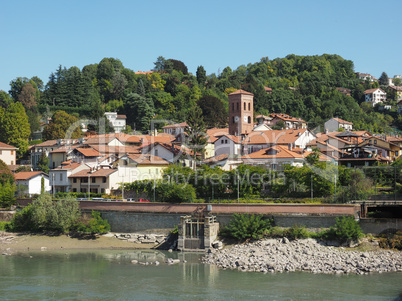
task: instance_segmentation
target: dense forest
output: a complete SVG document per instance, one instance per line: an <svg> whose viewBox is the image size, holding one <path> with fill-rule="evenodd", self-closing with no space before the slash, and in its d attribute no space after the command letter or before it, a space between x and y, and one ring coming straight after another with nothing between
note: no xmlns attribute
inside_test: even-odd
<svg viewBox="0 0 402 301"><path fill-rule="evenodd" d="M149 130L151 120L171 120L177 122L183 122L196 105L201 108L206 125L210 127L227 125L228 94L241 88L254 94L254 102L255 114L284 113L307 120L311 129L321 125L328 119L335 116L353 122L355 130L365 130L375 133L388 133L402 129L402 118L397 112L393 93L383 81L376 82L362 81L356 77L353 62L336 55L297 56L292 54L285 57L271 60L266 56L258 62L240 66L233 70L228 66L219 74L207 75L203 65L198 67L195 75L191 74L183 62L173 59L157 58L152 73L137 74L124 66L120 60L113 58L104 58L99 63L87 65L80 70L77 66L68 68L60 66L50 75L46 84L38 77L29 78L19 77L10 81L10 91L0 91L0 118L1 122L0 141L21 145L33 132L39 130L40 120L50 117L59 110L64 111L75 118L99 118L107 111L114 111L127 116L127 123L132 130L145 132ZM388 104L394 105L391 110L383 111L364 102L364 90L381 86L388 94ZM22 114L25 109L22 123L29 124L29 131L25 130L23 135L4 127L11 114ZM340 93L336 88L351 89L350 96ZM272 93L267 94L264 87L272 88Z"/></svg>

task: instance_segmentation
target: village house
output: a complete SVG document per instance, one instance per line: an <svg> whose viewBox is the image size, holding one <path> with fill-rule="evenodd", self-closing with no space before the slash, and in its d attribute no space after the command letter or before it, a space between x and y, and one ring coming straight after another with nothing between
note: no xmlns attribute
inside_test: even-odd
<svg viewBox="0 0 402 301"><path fill-rule="evenodd" d="M128 155L124 155L118 159L113 163L113 167L118 169L118 176L121 177L121 182L130 183L134 181L141 180L155 180L162 179L163 174L163 170L169 165L168 161L159 157L148 154L132 154Z"/></svg>
<svg viewBox="0 0 402 301"><path fill-rule="evenodd" d="M343 120L339 118L332 118L330 119L324 123L324 128L325 132L334 132L339 130L337 129L343 129L347 131L352 131L353 129L353 123L348 121Z"/></svg>
<svg viewBox="0 0 402 301"><path fill-rule="evenodd" d="M45 173L41 171L30 171L26 172L19 172L14 175L17 187L17 193L20 195L26 194L30 196L41 193L42 185L42 177L44 180L44 188L45 192L50 192L51 189L49 183L49 176Z"/></svg>
<svg viewBox="0 0 402 301"><path fill-rule="evenodd" d="M273 126L277 125L280 121L281 122L285 125L285 129L306 129L307 127L307 122L306 122L300 118L295 118L289 115L280 113L272 113L271 112L270 117L272 117L271 124Z"/></svg>
<svg viewBox="0 0 402 301"><path fill-rule="evenodd" d="M290 129L288 130L277 130L258 132L253 132L246 137L242 142L242 154L246 155L257 151L271 147L275 145L281 145L286 147L290 150L295 149L293 148L305 149L308 143L317 138L310 130L306 129Z"/></svg>
<svg viewBox="0 0 402 301"><path fill-rule="evenodd" d="M71 181L69 177L74 174L83 170L89 171L91 169L88 165L81 163L75 163L70 160L65 162L64 162L59 166L49 171L49 177L50 185L52 189L52 192L71 192Z"/></svg>
<svg viewBox="0 0 402 301"><path fill-rule="evenodd" d="M244 163L237 156L226 154L221 154L221 155L209 158L203 161L202 163L211 167L211 168L218 167L225 171L230 171L236 169L239 165Z"/></svg>
<svg viewBox="0 0 402 301"><path fill-rule="evenodd" d="M175 136L186 131L187 127L188 127L187 122L181 122L183 123L169 125L162 127L164 133L169 134Z"/></svg>
<svg viewBox="0 0 402 301"><path fill-rule="evenodd" d="M113 128L115 133L120 133L126 129L126 119L127 119L126 115L119 115L115 112L105 112L105 116L108 120L110 124L111 124Z"/></svg>
<svg viewBox="0 0 402 301"><path fill-rule="evenodd" d="M68 177L71 182L71 192L91 193L95 193L110 194L112 190L118 189L121 183L121 177L119 177L117 169L107 168L109 169L98 169L85 169L80 171L73 174Z"/></svg>
<svg viewBox="0 0 402 301"><path fill-rule="evenodd" d="M394 101L401 101L402 99L402 87L400 86L390 86L390 90L391 88L395 93L395 97Z"/></svg>
<svg viewBox="0 0 402 301"><path fill-rule="evenodd" d="M364 91L365 99L365 101L370 103L374 106L379 103L385 102L386 100L387 93L381 89L380 88L376 88L374 89L369 89Z"/></svg>
<svg viewBox="0 0 402 301"><path fill-rule="evenodd" d="M360 79L364 81L368 80L369 81L377 81L377 79L373 76L370 74L366 73L362 73L356 72L358 73L355 73L358 79Z"/></svg>
<svg viewBox="0 0 402 301"><path fill-rule="evenodd" d="M260 150L243 156L238 159L242 160L246 165L258 166L276 171L283 170L286 165L294 166L299 167L303 166L305 159L311 152L307 152L299 149L295 151L290 150L287 146L281 145L276 145L269 148ZM331 159L323 155L319 155L319 161L331 161Z"/></svg>
<svg viewBox="0 0 402 301"><path fill-rule="evenodd" d="M237 156L241 156L241 137L227 134L220 137L214 142L215 156L216 157L225 154Z"/></svg>
<svg viewBox="0 0 402 301"><path fill-rule="evenodd" d="M12 146L5 143L0 142L0 159L7 165L15 165L16 163L16 152L17 148Z"/></svg>

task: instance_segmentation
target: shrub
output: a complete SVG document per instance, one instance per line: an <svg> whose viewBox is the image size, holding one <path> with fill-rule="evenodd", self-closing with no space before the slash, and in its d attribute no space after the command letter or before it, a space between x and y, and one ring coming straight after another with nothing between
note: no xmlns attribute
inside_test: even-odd
<svg viewBox="0 0 402 301"><path fill-rule="evenodd" d="M383 248L388 248L401 250L402 252L402 231L394 231L394 233L390 233L384 234L379 237L379 246Z"/></svg>
<svg viewBox="0 0 402 301"><path fill-rule="evenodd" d="M8 225L10 222L2 221L0 221L0 231L5 231L7 229Z"/></svg>
<svg viewBox="0 0 402 301"><path fill-rule="evenodd" d="M289 228L284 231L284 236L285 236L291 239L302 239L310 237L310 235L305 226L294 225L294 226Z"/></svg>
<svg viewBox="0 0 402 301"><path fill-rule="evenodd" d="M352 217L347 217L343 216L342 218L336 218L336 222L335 227L331 227L327 232L327 234L325 238L330 239L335 239L340 241L345 242L353 240L357 240L363 237L363 233L357 221Z"/></svg>
<svg viewBox="0 0 402 301"><path fill-rule="evenodd" d="M85 222L81 220L76 227L78 232L81 232L95 234L100 234L109 232L111 229L110 225L107 220L103 219L98 211L92 211L91 215L92 217L89 221Z"/></svg>
<svg viewBox="0 0 402 301"><path fill-rule="evenodd" d="M46 194L41 195L31 204L26 207L15 215L9 226L10 231L38 231L47 230L65 232L72 228L77 221L80 215L79 205L76 199L68 197L58 201L53 201L50 195L45 193Z"/></svg>
<svg viewBox="0 0 402 301"><path fill-rule="evenodd" d="M229 223L229 225L225 228L223 232L226 236L236 238L241 240L244 239L258 239L262 237L270 228L273 220L263 218L263 215L245 214L233 214L233 219Z"/></svg>

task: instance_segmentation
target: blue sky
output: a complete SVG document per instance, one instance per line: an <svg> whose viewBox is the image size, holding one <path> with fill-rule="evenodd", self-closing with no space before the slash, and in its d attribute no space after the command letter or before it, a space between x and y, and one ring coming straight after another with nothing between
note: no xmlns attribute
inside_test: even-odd
<svg viewBox="0 0 402 301"><path fill-rule="evenodd" d="M50 74L60 65L67 67L76 66L80 68L98 62L105 57L119 58L125 67L137 71L151 70L158 56L180 60L186 64L190 72L195 74L197 66L202 65L208 74L216 73L228 66L235 70L240 65L257 62L264 56L272 59L294 53L298 55L337 54L354 62L356 72L370 73L378 78L384 70L390 77L402 73L402 39L400 33L402 22L402 1L305 1L268 1L258 0L242 1L210 0L198 1L136 1L73 0L63 1L14 1L0 0L0 90L9 91L9 82L17 77L38 76L46 83Z"/></svg>

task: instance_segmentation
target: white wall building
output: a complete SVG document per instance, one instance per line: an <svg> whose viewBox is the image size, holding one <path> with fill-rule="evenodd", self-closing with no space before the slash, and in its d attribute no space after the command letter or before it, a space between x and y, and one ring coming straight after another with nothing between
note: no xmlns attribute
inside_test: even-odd
<svg viewBox="0 0 402 301"><path fill-rule="evenodd" d="M46 173L39 171L33 171L31 172L20 172L15 174L14 177L15 175L16 184L19 185L18 192L21 193L25 193L31 195L36 194L40 194L42 185L41 186L42 178L44 178L44 188L46 192L50 192L51 188L49 184L49 177ZM23 191L19 190L21 189L25 189Z"/></svg>
<svg viewBox="0 0 402 301"><path fill-rule="evenodd" d="M387 93L381 89L379 88L374 88L376 89L371 89L364 91L365 97L365 101L368 102L372 103L373 107L374 106L379 103L384 102L386 101L386 97Z"/></svg>
<svg viewBox="0 0 402 301"><path fill-rule="evenodd" d="M16 163L16 152L17 148L4 143L0 142L0 159L6 163L4 164L11 165L15 165Z"/></svg>
<svg viewBox="0 0 402 301"><path fill-rule="evenodd" d="M115 133L121 133L126 127L126 119L127 119L126 115L118 115L117 112L105 112L105 116L109 121L112 125L114 129Z"/></svg>
<svg viewBox="0 0 402 301"><path fill-rule="evenodd" d="M241 140L240 136L228 135L224 135L218 138L214 143L215 153L215 157L218 156L225 154L232 155L240 155L241 153Z"/></svg>

